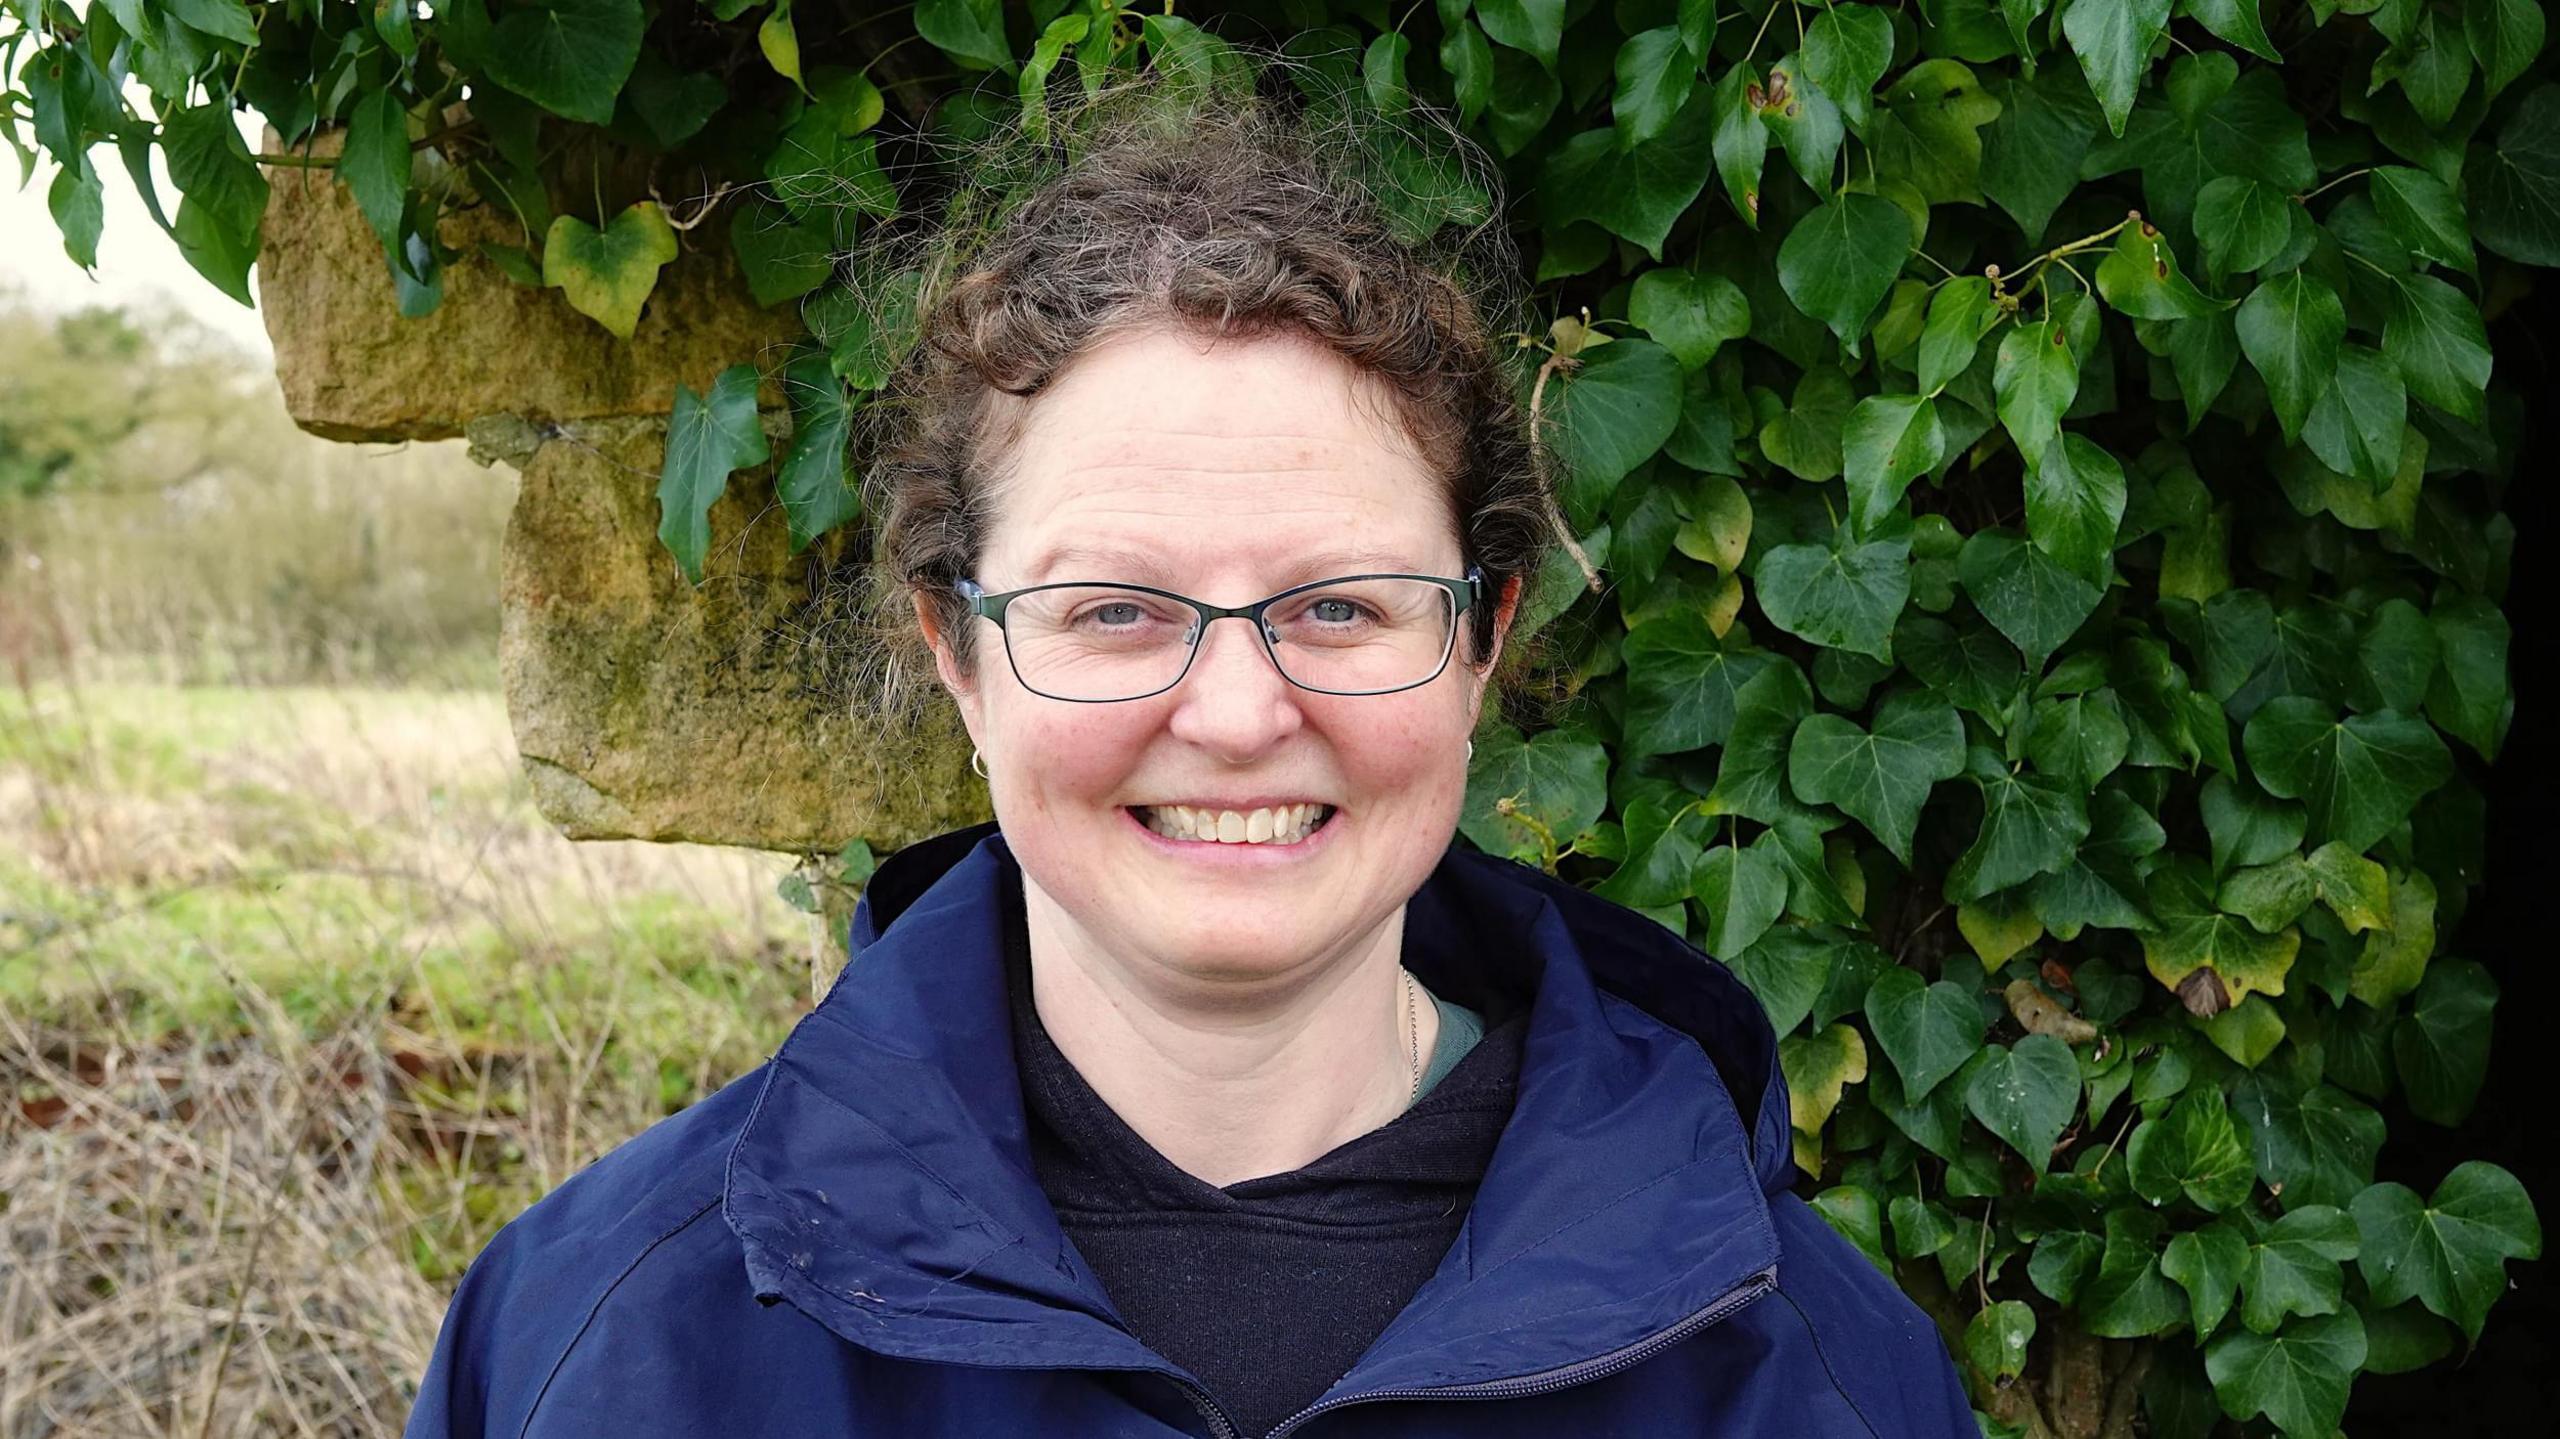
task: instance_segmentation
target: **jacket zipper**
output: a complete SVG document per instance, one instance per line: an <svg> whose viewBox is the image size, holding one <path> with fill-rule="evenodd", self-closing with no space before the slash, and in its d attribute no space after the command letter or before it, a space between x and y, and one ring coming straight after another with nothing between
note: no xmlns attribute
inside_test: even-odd
<svg viewBox="0 0 2560 1439"><path fill-rule="evenodd" d="M1514 1398L1570 1387L1618 1373L1718 1322L1770 1292L1776 1285L1776 1270L1773 1265L1750 1276L1733 1289L1664 1330L1609 1353L1536 1374L1466 1385L1372 1391L1322 1402L1299 1412L1272 1430L1264 1439L1280 1439L1316 1415L1353 1404L1393 1399ZM1204 1389L1187 1381L1176 1380L1210 1422L1215 1439L1238 1439L1238 1432Z"/></svg>

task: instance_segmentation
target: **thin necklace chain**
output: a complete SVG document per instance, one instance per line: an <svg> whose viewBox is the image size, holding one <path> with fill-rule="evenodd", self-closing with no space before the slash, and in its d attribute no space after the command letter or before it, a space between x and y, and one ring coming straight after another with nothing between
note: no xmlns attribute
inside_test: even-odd
<svg viewBox="0 0 2560 1439"><path fill-rule="evenodd" d="M1418 1095L1420 1069L1418 1047L1418 1003L1413 994L1414 981L1411 972L1399 967L1403 979L1408 1019L1408 1045L1411 1074L1408 1101L1409 1106Z"/></svg>

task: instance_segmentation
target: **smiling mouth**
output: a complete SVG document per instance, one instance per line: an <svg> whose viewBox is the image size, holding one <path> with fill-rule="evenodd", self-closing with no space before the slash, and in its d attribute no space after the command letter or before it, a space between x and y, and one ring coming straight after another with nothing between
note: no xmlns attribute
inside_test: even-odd
<svg viewBox="0 0 2560 1439"><path fill-rule="evenodd" d="M1241 845L1286 845L1300 842L1330 821L1338 808L1319 804L1303 804L1256 810L1249 814L1201 809L1177 805L1127 807L1140 823L1161 836L1181 842Z"/></svg>

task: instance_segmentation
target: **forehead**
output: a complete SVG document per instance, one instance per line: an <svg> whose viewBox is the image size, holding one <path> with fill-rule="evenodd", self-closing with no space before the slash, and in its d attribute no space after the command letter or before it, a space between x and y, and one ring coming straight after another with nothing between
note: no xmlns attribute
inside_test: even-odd
<svg viewBox="0 0 2560 1439"><path fill-rule="evenodd" d="M1293 580L1366 569L1450 573L1458 557L1455 529L1439 483L1397 421L1384 386L1311 340L1278 336L1215 343L1171 331L1149 331L1109 340L1078 359L1021 414L982 569L995 586L1100 576L1277 588Z"/></svg>

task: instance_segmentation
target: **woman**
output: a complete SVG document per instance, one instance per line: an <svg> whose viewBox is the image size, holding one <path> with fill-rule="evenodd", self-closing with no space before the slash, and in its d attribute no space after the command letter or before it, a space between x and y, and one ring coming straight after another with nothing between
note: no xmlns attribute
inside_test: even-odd
<svg viewBox="0 0 2560 1439"><path fill-rule="evenodd" d="M998 818L893 855L862 895L850 967L767 1065L614 1152L508 1225L467 1273L429 1369L409 1434L1246 1435L1973 1435L1975 1426L1941 1339L1922 1313L1793 1194L1787 1101L1769 1025L1743 985L1657 923L1537 872L1452 845L1474 728L1545 532L1543 492L1495 342L1468 294L1268 118L1212 110L1181 129L1116 132L1014 210L956 280L929 288L890 459L876 567L911 600L915 635L966 724Z"/></svg>

